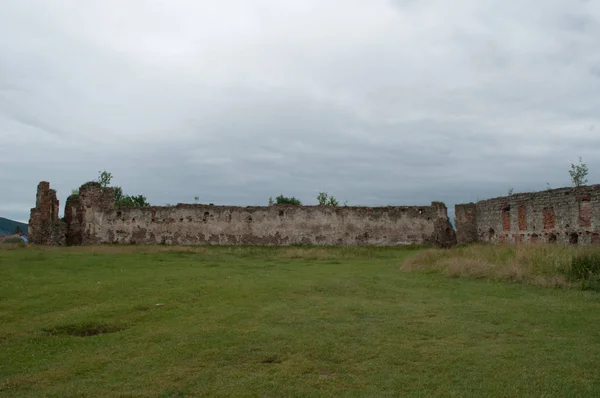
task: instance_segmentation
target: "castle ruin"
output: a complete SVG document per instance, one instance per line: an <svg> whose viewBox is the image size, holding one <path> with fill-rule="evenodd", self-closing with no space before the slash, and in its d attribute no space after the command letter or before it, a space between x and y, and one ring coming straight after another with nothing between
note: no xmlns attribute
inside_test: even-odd
<svg viewBox="0 0 600 398"><path fill-rule="evenodd" d="M192 204L179 204L175 206L163 206L114 208L114 189L104 187L93 181L80 186L79 195L71 195L66 201L64 219L58 219L59 205L56 194L48 182L39 182L35 208L31 209L29 225L31 243L46 245L128 244L168 244L195 245L199 244L280 246L301 244L320 245L375 245L379 246L429 244L444 247L475 242L506 243L533 243L600 244L600 185L557 189L540 192L518 194L455 206L455 231L448 218L446 206L440 202L433 202L428 206L357 207L351 206L299 206L285 205L241 207Z"/></svg>
<svg viewBox="0 0 600 398"><path fill-rule="evenodd" d="M56 192L50 190L48 181L38 184L38 201L31 211L30 230L31 242L37 244L58 245L116 244L121 243L194 245L198 244L283 246L300 244L323 245L376 245L380 246L422 244L431 244L448 248L456 243L456 235L448 218L446 205L437 201L427 206L356 207L346 206L301 206L283 205L246 207L185 204L173 206L126 208L114 208L114 189L101 187L98 183L92 182L82 185L78 195L71 195L66 202L64 219L58 220Z"/></svg>

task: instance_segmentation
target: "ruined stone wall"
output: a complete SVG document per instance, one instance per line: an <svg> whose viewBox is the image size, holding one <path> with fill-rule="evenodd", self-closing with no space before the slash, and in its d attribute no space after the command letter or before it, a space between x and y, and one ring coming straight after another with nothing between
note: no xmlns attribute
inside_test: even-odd
<svg viewBox="0 0 600 398"><path fill-rule="evenodd" d="M181 204L173 207L127 208L107 211L94 227L97 243L192 244L254 245L281 245L304 244L329 245L398 245L432 243L449 246L455 243L455 236L446 214L446 209L437 206L364 208L359 207L295 206L242 207L195 205Z"/></svg>
<svg viewBox="0 0 600 398"><path fill-rule="evenodd" d="M98 243L102 243L97 235L97 227L104 222L105 213L114 208L114 190L111 188L102 188L99 183L93 182L88 182L80 187L78 195L71 195L67 200L65 207L65 220L67 225L66 234L66 243L69 245L77 245Z"/></svg>
<svg viewBox="0 0 600 398"><path fill-rule="evenodd" d="M56 191L50 188L49 182L43 181L38 184L36 199L36 206L31 209L28 231L29 233L29 240L31 243L48 245L62 245L66 244L65 238L66 234L66 223L59 220L59 202L57 198Z"/></svg>
<svg viewBox="0 0 600 398"><path fill-rule="evenodd" d="M114 209L114 191L92 182L82 185L78 194L68 197L65 209L64 243L72 245L114 243L163 244L281 245L304 244L331 245L400 245L430 243L446 247L456 244L456 236L447 216L447 209L443 203L435 202L429 206L373 207L290 206L244 207L182 204L166 207L128 208ZM53 244L49 241L40 241L34 243Z"/></svg>
<svg viewBox="0 0 600 398"><path fill-rule="evenodd" d="M457 205L455 209L458 241L463 244L472 241L518 243L533 242L587 244L600 243L600 184L586 187L556 189L541 192L517 194L510 196L480 201L475 204L476 216L467 218L465 208L472 209L472 205ZM475 236L473 230L477 231Z"/></svg>
<svg viewBox="0 0 600 398"><path fill-rule="evenodd" d="M290 206L242 207L180 204L172 207L114 208L114 191L93 182L82 185L79 194L70 196L66 203L64 221L59 220L57 195L47 182L39 182L36 199L36 207L32 209L29 224L29 238L32 243L50 245L75 245L100 243L266 245L314 244L323 245L400 245L430 243L445 247L478 241L515 243L536 242L581 244L600 244L600 185L525 193L455 206L456 234L449 222L445 205L435 201L429 206L371 207Z"/></svg>

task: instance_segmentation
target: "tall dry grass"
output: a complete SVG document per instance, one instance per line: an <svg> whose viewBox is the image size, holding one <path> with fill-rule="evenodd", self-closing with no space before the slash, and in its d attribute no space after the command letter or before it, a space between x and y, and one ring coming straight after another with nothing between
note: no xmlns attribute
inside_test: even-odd
<svg viewBox="0 0 600 398"><path fill-rule="evenodd" d="M428 249L418 253L406 261L401 267L406 270L416 270L426 272L440 273L450 277L481 278L555 287L566 287L578 285L578 281L572 279L572 266L574 259L586 256L600 258L600 248L589 246L531 245L512 246L508 245L496 245L474 244L472 245L456 247L449 250L433 249Z"/></svg>

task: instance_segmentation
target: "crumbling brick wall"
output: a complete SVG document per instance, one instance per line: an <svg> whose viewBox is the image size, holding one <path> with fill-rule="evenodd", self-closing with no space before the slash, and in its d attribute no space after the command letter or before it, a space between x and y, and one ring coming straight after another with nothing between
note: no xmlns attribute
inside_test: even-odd
<svg viewBox="0 0 600 398"><path fill-rule="evenodd" d="M599 243L600 225L600 185L573 188L564 188L539 192L517 194L510 196L480 201L475 204L477 214L476 219L477 241L488 242L504 242L521 243L534 242L584 244L592 244ZM467 228L471 237L473 224L466 226L457 222L457 237L464 235ZM456 205L457 214L463 207L468 205Z"/></svg>
<svg viewBox="0 0 600 398"><path fill-rule="evenodd" d="M66 236L66 223L59 220L59 202L57 198L56 191L50 188L50 183L45 181L38 183L36 199L36 206L31 209L29 224L29 241L34 244L55 245L62 245L66 244L65 238Z"/></svg>

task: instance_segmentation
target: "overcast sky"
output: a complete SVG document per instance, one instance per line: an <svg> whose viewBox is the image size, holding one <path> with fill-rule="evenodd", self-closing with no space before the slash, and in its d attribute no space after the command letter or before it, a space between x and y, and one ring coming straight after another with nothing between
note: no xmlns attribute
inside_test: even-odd
<svg viewBox="0 0 600 398"><path fill-rule="evenodd" d="M96 178L99 170L109 170L127 193L144 193L153 204L189 202L242 205L265 205L269 197L283 193L314 205L318 191L327 191L350 205L426 204L439 199L448 205L505 195L511 186L518 192L570 185L568 167L581 156L590 169L590 184L600 180L600 1L548 0L109 0L1 0L0 13L0 216L27 221L38 181L47 180L59 193L61 208L73 188Z"/></svg>

